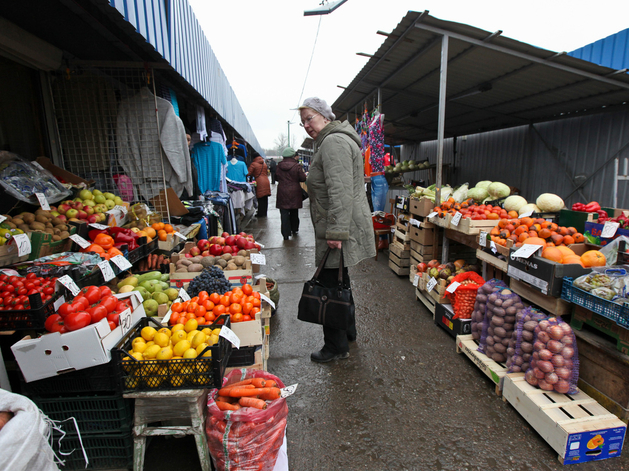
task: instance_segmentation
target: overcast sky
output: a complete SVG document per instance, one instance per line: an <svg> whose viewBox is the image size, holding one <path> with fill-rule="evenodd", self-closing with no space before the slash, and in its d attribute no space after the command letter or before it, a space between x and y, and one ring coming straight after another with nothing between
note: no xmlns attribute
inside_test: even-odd
<svg viewBox="0 0 629 471"><path fill-rule="evenodd" d="M299 115L290 109L298 106L308 96L318 96L332 104L343 90L336 85L347 86L362 69L369 58L357 56L356 52L375 53L385 39L377 31L392 32L409 10L420 11L429 10L430 15L443 20L464 23L491 32L502 30L504 36L556 52L571 51L629 27L629 0L437 0L420 1L402 0L349 0L330 15L304 17L304 10L316 8L322 0L189 0L257 138L262 148L272 148L280 133L286 134L290 125L291 137L297 136L296 145L300 144L307 135L299 125Z"/></svg>

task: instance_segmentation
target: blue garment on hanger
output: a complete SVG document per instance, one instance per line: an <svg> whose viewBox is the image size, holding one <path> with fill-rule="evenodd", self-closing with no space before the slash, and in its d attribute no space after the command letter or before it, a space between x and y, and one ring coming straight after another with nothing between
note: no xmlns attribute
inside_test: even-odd
<svg viewBox="0 0 629 471"><path fill-rule="evenodd" d="M199 189L202 194L208 191L220 191L221 187L221 181L224 177L223 167L227 162L223 146L217 142L199 142L193 147L192 158L197 168Z"/></svg>
<svg viewBox="0 0 629 471"><path fill-rule="evenodd" d="M243 161L237 160L236 164L232 164L231 161L227 164L227 178L235 182L246 182L246 177L248 173L248 169L246 165Z"/></svg>

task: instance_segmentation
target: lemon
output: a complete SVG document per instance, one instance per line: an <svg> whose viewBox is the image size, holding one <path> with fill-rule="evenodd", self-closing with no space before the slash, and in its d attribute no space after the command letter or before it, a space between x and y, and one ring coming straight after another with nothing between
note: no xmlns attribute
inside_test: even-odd
<svg viewBox="0 0 629 471"><path fill-rule="evenodd" d="M179 342L183 340L186 340L187 338L186 332L182 330L181 330L174 332L171 338L171 341L173 345L175 345Z"/></svg>
<svg viewBox="0 0 629 471"><path fill-rule="evenodd" d="M171 359L173 355L173 351L171 347L169 346L168 346L161 349L156 356L157 361L158 360L167 360Z"/></svg>
<svg viewBox="0 0 629 471"><path fill-rule="evenodd" d="M190 332L194 330L197 330L198 324L197 320L195 319L189 319L184 326L184 330L187 332Z"/></svg>
<svg viewBox="0 0 629 471"><path fill-rule="evenodd" d="M147 343L146 342L143 337L137 337L132 340L132 345L134 345L139 342L143 343Z"/></svg>
<svg viewBox="0 0 629 471"><path fill-rule="evenodd" d="M166 328L162 328L158 330L158 333L163 333L167 335L170 338L172 334L172 331L170 329Z"/></svg>
<svg viewBox="0 0 629 471"><path fill-rule="evenodd" d="M146 343L142 341L143 342L136 342L133 344L132 351L135 352L142 353L145 351L147 347Z"/></svg>
<svg viewBox="0 0 629 471"><path fill-rule="evenodd" d="M154 337L157 332L156 329L150 326L145 326L141 331L141 336L147 341L152 341Z"/></svg>
<svg viewBox="0 0 629 471"><path fill-rule="evenodd" d="M137 387L139 383L139 380L134 376L130 376L125 378L125 387L129 389L133 389Z"/></svg>
<svg viewBox="0 0 629 471"><path fill-rule="evenodd" d="M184 352L183 357L185 359L192 359L197 357L197 353L195 349L191 348L190 348Z"/></svg>
<svg viewBox="0 0 629 471"><path fill-rule="evenodd" d="M145 348L147 349L143 352L143 356L145 360L152 359L156 358L156 355L160 352L161 348L160 346L156 345L152 345L152 346Z"/></svg>
<svg viewBox="0 0 629 471"><path fill-rule="evenodd" d="M201 353L204 349L208 347L208 344L206 343L202 343L198 345L196 349L197 355L201 355ZM207 352L203 354L203 357L211 357L211 350L208 350Z"/></svg>
<svg viewBox="0 0 629 471"><path fill-rule="evenodd" d="M191 344L192 348L197 348L197 346L201 344L206 342L207 336L202 332L198 332L193 338Z"/></svg>
<svg viewBox="0 0 629 471"><path fill-rule="evenodd" d="M183 385L185 381L185 377L180 375L173 375L170 380L171 385L175 387L179 387Z"/></svg>
<svg viewBox="0 0 629 471"><path fill-rule="evenodd" d="M170 342L170 337L164 333L160 332L159 332L157 333L156 333L153 339L154 343L159 346L162 347L166 347Z"/></svg>
<svg viewBox="0 0 629 471"><path fill-rule="evenodd" d="M180 356L173 356L172 358L173 360L177 359L181 359L184 357Z"/></svg>
<svg viewBox="0 0 629 471"><path fill-rule="evenodd" d="M209 341L211 342L210 345L216 345L219 341L219 336L214 334L213 333L210 337Z"/></svg>
<svg viewBox="0 0 629 471"><path fill-rule="evenodd" d="M212 330L212 334L216 334L218 336L220 334L221 328L216 328Z"/></svg>
<svg viewBox="0 0 629 471"><path fill-rule="evenodd" d="M173 333L177 331L185 329L183 324L177 324L172 327L171 332Z"/></svg>
<svg viewBox="0 0 629 471"><path fill-rule="evenodd" d="M152 341L146 342L146 346L147 348L151 346L155 345L155 342L151 340Z"/></svg>
<svg viewBox="0 0 629 471"><path fill-rule="evenodd" d="M178 342L174 345L173 351L174 355L179 356L183 356L184 352L192 347L188 340L182 340Z"/></svg>
<svg viewBox="0 0 629 471"><path fill-rule="evenodd" d="M195 336L196 335L201 332L195 330L190 332L187 335L187 340L191 342Z"/></svg>
<svg viewBox="0 0 629 471"><path fill-rule="evenodd" d="M210 336L212 332L212 330L210 328L206 327L204 328L203 328L201 332L203 332L206 336Z"/></svg>
<svg viewBox="0 0 629 471"><path fill-rule="evenodd" d="M139 361L143 361L144 360L143 356L141 352L139 352L133 351L135 352L131 352L131 356L135 358L135 359Z"/></svg>

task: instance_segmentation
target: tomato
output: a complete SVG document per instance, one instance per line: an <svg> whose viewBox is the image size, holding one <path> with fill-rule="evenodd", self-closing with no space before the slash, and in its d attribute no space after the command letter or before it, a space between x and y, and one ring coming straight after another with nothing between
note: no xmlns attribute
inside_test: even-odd
<svg viewBox="0 0 629 471"><path fill-rule="evenodd" d="M35 273L28 273L25 278L29 280L31 280L38 277L37 276Z"/></svg>
<svg viewBox="0 0 629 471"><path fill-rule="evenodd" d="M12 310L24 310L24 306L21 304L15 304L17 305L13 306Z"/></svg>
<svg viewBox="0 0 629 471"><path fill-rule="evenodd" d="M90 314L91 318L91 323L96 323L98 322L107 316L107 309L103 306L101 305L97 305L87 309L86 312Z"/></svg>
<svg viewBox="0 0 629 471"><path fill-rule="evenodd" d="M43 293L46 295L51 295L55 292L53 287L48 286L44 288L43 289Z"/></svg>
<svg viewBox="0 0 629 471"><path fill-rule="evenodd" d="M115 323L111 321L108 321L108 322L110 329L110 330L114 330L117 327Z"/></svg>
<svg viewBox="0 0 629 471"><path fill-rule="evenodd" d="M98 287L94 286L90 286L85 295L91 306L92 305L96 303L101 299L101 295L100 290Z"/></svg>
<svg viewBox="0 0 629 471"><path fill-rule="evenodd" d="M25 294L28 296L32 295L33 294L39 293L39 291L35 289L31 289Z"/></svg>
<svg viewBox="0 0 629 471"><path fill-rule="evenodd" d="M105 298L105 297L113 295L111 289L107 286L102 286L98 289L100 290L101 299Z"/></svg>
<svg viewBox="0 0 629 471"><path fill-rule="evenodd" d="M6 287L6 291L9 291L7 292L12 293L16 291L16 290L15 286L11 285L7 285Z"/></svg>
<svg viewBox="0 0 629 471"><path fill-rule="evenodd" d="M53 314L46 319L45 324L45 329L50 332L60 332L63 327L64 329L64 321L61 316L57 314Z"/></svg>
<svg viewBox="0 0 629 471"><path fill-rule="evenodd" d="M110 313L114 311L115 310L118 303L118 299L112 295L108 295L108 296L101 299L100 305L105 307L108 313Z"/></svg>
<svg viewBox="0 0 629 471"><path fill-rule="evenodd" d="M129 308L130 306L127 301L118 301L117 305L116 306L115 311L122 312Z"/></svg>
<svg viewBox="0 0 629 471"><path fill-rule="evenodd" d="M7 277L9 276L8 275L4 274L4 273L0 275L0 282L6 282L9 277Z"/></svg>
<svg viewBox="0 0 629 471"><path fill-rule="evenodd" d="M91 317L89 313L85 311L78 311L70 314L64 318L65 326L68 331L74 331L90 325L91 321Z"/></svg>
<svg viewBox="0 0 629 471"><path fill-rule="evenodd" d="M77 308L82 305L76 303L76 302L71 304L66 302L61 305L58 310L58 314L62 317L65 318L69 315L74 313L77 312ZM84 309L81 306L81 310Z"/></svg>
<svg viewBox="0 0 629 471"><path fill-rule="evenodd" d="M23 296L21 295L26 295L28 293L28 289L24 287L20 287L17 292L18 295Z"/></svg>
<svg viewBox="0 0 629 471"><path fill-rule="evenodd" d="M107 315L107 318L108 322L113 322L115 326L118 326L119 322L119 314L117 311L113 311Z"/></svg>
<svg viewBox="0 0 629 471"><path fill-rule="evenodd" d="M86 310L89 306L90 308L90 304L88 300L85 296L79 296L74 299L74 300L72 304L76 304L80 306L81 307L77 310Z"/></svg>

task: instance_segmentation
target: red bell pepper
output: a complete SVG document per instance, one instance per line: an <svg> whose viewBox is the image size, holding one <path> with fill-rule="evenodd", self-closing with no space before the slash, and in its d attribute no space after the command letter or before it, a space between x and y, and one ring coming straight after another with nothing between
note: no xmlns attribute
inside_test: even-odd
<svg viewBox="0 0 629 471"><path fill-rule="evenodd" d="M593 201L585 205L585 211L588 212L597 212L602 209L601 208L600 205L595 201Z"/></svg>

